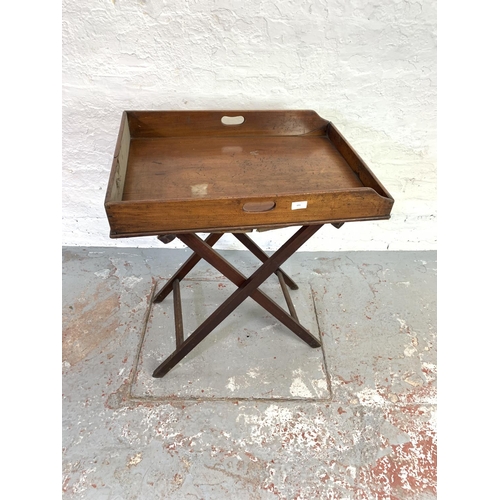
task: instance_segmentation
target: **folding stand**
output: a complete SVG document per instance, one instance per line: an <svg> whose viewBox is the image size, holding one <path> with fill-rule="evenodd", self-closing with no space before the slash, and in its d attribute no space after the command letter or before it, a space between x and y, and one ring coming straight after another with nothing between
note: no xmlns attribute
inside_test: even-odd
<svg viewBox="0 0 500 500"><path fill-rule="evenodd" d="M224 233L212 233L204 241L193 233L175 235L194 252L188 259L153 298L154 303L162 302L173 290L175 330L176 334L176 350L154 370L153 377L161 378L175 366L248 297L253 299L310 346L315 348L320 347L320 343L299 321L286 285L293 289L298 289L296 283L279 268L293 254L312 236L321 228L322 224L302 227L270 257L261 249L245 233L232 233L247 249L264 263L248 279L212 248ZM188 338L184 339L180 291L179 283L202 258L236 285L238 289L215 310ZM290 313L288 313L263 292L258 287L273 274L277 274ZM166 244L174 238L170 235L162 235L158 238ZM343 224L332 224L338 228Z"/></svg>

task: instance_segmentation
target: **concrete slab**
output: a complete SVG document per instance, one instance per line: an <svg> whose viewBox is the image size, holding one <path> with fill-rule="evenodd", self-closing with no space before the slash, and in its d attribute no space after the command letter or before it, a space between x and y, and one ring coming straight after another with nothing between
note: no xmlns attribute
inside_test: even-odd
<svg viewBox="0 0 500 500"><path fill-rule="evenodd" d="M333 398L338 400L391 402L396 403L436 403L437 392L436 381L437 360L436 355L436 260L434 256L421 256L395 252L386 254L381 261L380 254L354 253L332 262L331 272L321 278L322 287L318 286L319 279L314 280L313 286L317 291L315 299L323 305L317 307L322 336L333 389Z"/></svg>
<svg viewBox="0 0 500 500"><path fill-rule="evenodd" d="M62 490L64 499L287 499L436 499L436 274L436 252L297 253L285 264L285 271L302 284L299 317L315 326L310 310L313 297L324 351L324 359L292 334L279 329L259 306L249 301L220 327L218 344L208 343L164 378L150 385L146 376L150 366L165 355L159 343L169 342L169 336L155 337L154 332L170 323L167 303L149 313L150 298L157 280L169 278L190 252L164 249L68 248L63 250L63 411ZM184 298L192 301L185 314L188 321L196 322L230 290L217 272L201 262L184 285ZM244 252L224 252L224 256L248 275L258 264ZM312 397L290 392L299 369L301 379ZM319 381L331 382L332 392L325 392ZM225 356L231 373L219 370ZM273 396L265 395L266 386L274 390ZM240 364L233 361L240 351ZM242 338L245 327L251 334Z"/></svg>
<svg viewBox="0 0 500 500"><path fill-rule="evenodd" d="M132 385L131 396L135 398L180 398L291 399L322 399L330 397L322 348L313 349L275 319L252 300L248 299L170 372L163 379L154 379L151 375L154 369L175 350L173 299L172 294L161 303L152 306L145 331L145 337L140 350L137 374ZM226 280L214 281L200 281L184 280L181 284L184 329L187 336L226 299L236 290L236 286ZM291 292L298 315L303 325L315 336L319 337L312 291L308 283L299 283L299 290ZM286 304L277 278L268 281L260 288L286 310Z"/></svg>

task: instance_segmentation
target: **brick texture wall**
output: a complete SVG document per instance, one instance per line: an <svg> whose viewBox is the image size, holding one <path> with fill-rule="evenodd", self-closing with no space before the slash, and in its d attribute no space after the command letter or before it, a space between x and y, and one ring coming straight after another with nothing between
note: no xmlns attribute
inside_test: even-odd
<svg viewBox="0 0 500 500"><path fill-rule="evenodd" d="M410 0L313 0L304 2L287 0L260 1L206 0L88 0L81 2L63 1L63 244L90 246L163 246L153 238L111 240L103 203L121 114L124 109L313 109L336 124L396 199L391 221L348 224L339 231L326 227L302 249L307 250L377 250L436 249L436 1ZM275 249L290 233L290 229L257 234L257 239L266 249ZM240 248L229 238L220 241L219 248Z"/></svg>

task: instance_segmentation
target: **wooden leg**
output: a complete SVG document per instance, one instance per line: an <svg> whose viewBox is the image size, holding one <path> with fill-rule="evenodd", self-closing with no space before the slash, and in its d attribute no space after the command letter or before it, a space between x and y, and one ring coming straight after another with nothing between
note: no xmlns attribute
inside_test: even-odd
<svg viewBox="0 0 500 500"><path fill-rule="evenodd" d="M288 290L287 290L283 273L280 269L276 273L278 276L281 288L291 315L297 322L298 320L297 314Z"/></svg>
<svg viewBox="0 0 500 500"><path fill-rule="evenodd" d="M181 304L181 297L180 292L179 281L180 280L176 279L173 284L174 300L174 317L175 321L176 343L176 348L179 348L182 344L184 340L183 329L182 309Z"/></svg>
<svg viewBox="0 0 500 500"><path fill-rule="evenodd" d="M160 364L153 373L153 377L158 378L162 377L167 373L190 352L216 327L248 297L252 295L265 280L272 274L313 235L320 229L321 225L316 226L305 226L300 229L276 252L261 265L249 278L244 280L237 290L188 337L175 352ZM197 237L193 235L183 235L183 240L192 243ZM283 310L284 314L295 322L295 320ZM217 254L210 248L211 253Z"/></svg>
<svg viewBox="0 0 500 500"><path fill-rule="evenodd" d="M190 257L179 269L162 288L159 292L158 291L153 299L153 303L159 303L163 301L170 293L172 291L175 280L181 281L194 267L201 259L195 252ZM213 233L206 238L205 242L211 247L222 237L223 233Z"/></svg>
<svg viewBox="0 0 500 500"><path fill-rule="evenodd" d="M240 288L248 279L236 269L230 263L217 253L195 234L186 234L179 237L183 242L236 285ZM249 295L255 301L312 347L320 347L320 342L298 322L297 318L289 314L261 290L257 289Z"/></svg>

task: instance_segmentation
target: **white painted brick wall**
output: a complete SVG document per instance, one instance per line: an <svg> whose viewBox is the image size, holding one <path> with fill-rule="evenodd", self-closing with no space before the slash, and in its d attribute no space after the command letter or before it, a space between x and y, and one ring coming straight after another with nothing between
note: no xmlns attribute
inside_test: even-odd
<svg viewBox="0 0 500 500"><path fill-rule="evenodd" d="M305 2L286 0L261 1L205 0L88 0L81 2L63 1L63 245L164 246L153 237L111 240L103 203L121 114L124 109L311 109L335 123L396 199L391 220L347 224L340 230L325 226L302 250L436 249L436 2L420 0L313 0ZM293 230L286 229L257 234L257 241L267 249L276 249ZM218 248L240 248L227 236L218 244Z"/></svg>

